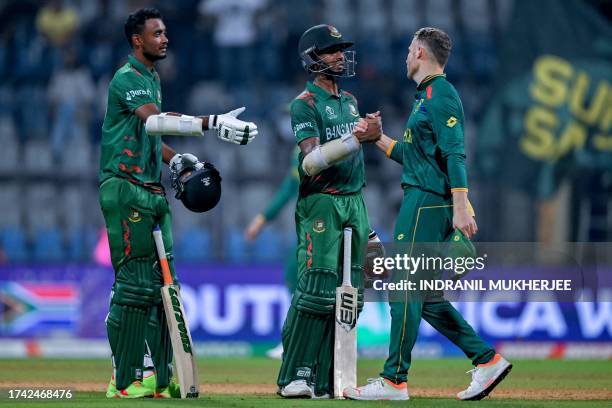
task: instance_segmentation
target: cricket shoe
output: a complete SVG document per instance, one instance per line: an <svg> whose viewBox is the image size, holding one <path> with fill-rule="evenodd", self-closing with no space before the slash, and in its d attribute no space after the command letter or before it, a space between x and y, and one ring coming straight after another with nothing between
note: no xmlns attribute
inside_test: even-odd
<svg viewBox="0 0 612 408"><path fill-rule="evenodd" d="M181 398L180 389L179 385L176 381L174 377L170 380L170 384L166 387L161 389L156 389L154 395L155 398Z"/></svg>
<svg viewBox="0 0 612 408"><path fill-rule="evenodd" d="M380 377L378 378L368 379L368 384L360 387L348 387L343 390L343 396L348 399L357 400L409 400L409 395L406 381L400 384L396 384L386 378Z"/></svg>
<svg viewBox="0 0 612 408"><path fill-rule="evenodd" d="M114 396L116 398L127 398L125 399L139 398L152 397L155 393L148 387L143 386L142 381L135 381L126 388L122 390L117 390Z"/></svg>
<svg viewBox="0 0 612 408"><path fill-rule="evenodd" d="M107 388L106 393L106 398L115 398L115 395L117 391L116 386L116 382L115 377L116 376L112 375Z"/></svg>
<svg viewBox="0 0 612 408"><path fill-rule="evenodd" d="M282 359L283 351L283 347L282 342L276 346L265 353L268 358L274 359L278 359L278 360Z"/></svg>
<svg viewBox="0 0 612 408"><path fill-rule="evenodd" d="M500 354L496 354L490 362L478 365L473 369L467 372L472 374L472 380L469 386L466 390L462 391L457 394L457 399L462 400L480 400L488 396L491 392L505 377L512 370L512 364L505 359Z"/></svg>
<svg viewBox="0 0 612 408"><path fill-rule="evenodd" d="M278 394L283 397L288 398L312 398L313 394L313 390L308 384L306 380L295 380L290 383L279 390Z"/></svg>

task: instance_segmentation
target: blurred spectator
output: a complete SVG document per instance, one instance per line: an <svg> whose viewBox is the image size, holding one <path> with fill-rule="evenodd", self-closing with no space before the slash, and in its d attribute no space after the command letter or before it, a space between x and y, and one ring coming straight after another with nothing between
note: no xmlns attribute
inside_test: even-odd
<svg viewBox="0 0 612 408"><path fill-rule="evenodd" d="M77 29L79 24L79 19L76 10L71 7L64 4L62 0L49 0L48 4L39 11L36 20L36 25L39 32L56 48L61 48L69 42Z"/></svg>
<svg viewBox="0 0 612 408"><path fill-rule="evenodd" d="M91 104L95 96L95 87L88 69L82 66L75 51L71 49L65 53L64 66L52 76L48 90L48 95L51 108L53 112L53 123L51 136L53 157L58 160L65 144L72 139L74 132L78 129L82 134L86 132L90 111Z"/></svg>
<svg viewBox="0 0 612 408"><path fill-rule="evenodd" d="M257 34L255 20L256 13L265 6L267 0L202 0L199 6L200 13L216 17L214 37L215 44L219 47L218 73L220 78L224 80L228 86L236 87L241 86L252 77L250 74L253 63L252 47L256 41Z"/></svg>

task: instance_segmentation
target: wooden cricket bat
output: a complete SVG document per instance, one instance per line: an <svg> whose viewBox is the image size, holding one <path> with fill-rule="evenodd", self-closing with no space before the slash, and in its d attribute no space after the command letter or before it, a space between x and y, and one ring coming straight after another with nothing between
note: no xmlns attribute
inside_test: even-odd
<svg viewBox="0 0 612 408"><path fill-rule="evenodd" d="M153 232L153 235L162 273L164 286L161 289L161 293L174 356L174 366L180 388L181 398L198 398L199 394L199 381L196 361L193 346L193 344L182 303L179 287L174 285L167 260L160 227L156 226Z"/></svg>
<svg viewBox="0 0 612 408"><path fill-rule="evenodd" d="M357 319L357 309L358 289L351 286L351 250L352 232L351 228L345 228L343 234L343 274L342 285L336 289L335 324L334 353L334 398L343 398L343 389L347 387L356 387L357 355L357 331L356 327Z"/></svg>

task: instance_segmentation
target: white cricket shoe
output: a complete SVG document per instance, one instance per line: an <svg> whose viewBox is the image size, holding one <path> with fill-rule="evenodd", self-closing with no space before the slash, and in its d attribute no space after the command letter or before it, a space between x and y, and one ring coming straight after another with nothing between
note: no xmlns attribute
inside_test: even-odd
<svg viewBox="0 0 612 408"><path fill-rule="evenodd" d="M278 359L278 360L282 359L283 351L283 347L282 342L276 346L265 353L268 358L274 359Z"/></svg>
<svg viewBox="0 0 612 408"><path fill-rule="evenodd" d="M496 354L490 362L478 365L473 369L467 372L472 374L472 380L469 386L466 390L462 391L457 394L457 399L462 400L480 400L488 396L491 392L504 378L512 370L512 364L505 359L500 354Z"/></svg>
<svg viewBox="0 0 612 408"><path fill-rule="evenodd" d="M286 398L312 398L313 392L311 388L308 384L306 380L294 380L280 390L279 395Z"/></svg>
<svg viewBox="0 0 612 408"><path fill-rule="evenodd" d="M400 384L396 384L380 376L379 378L368 379L368 384L361 387L348 387L343 390L343 397L354 400L409 400L409 396L406 381Z"/></svg>

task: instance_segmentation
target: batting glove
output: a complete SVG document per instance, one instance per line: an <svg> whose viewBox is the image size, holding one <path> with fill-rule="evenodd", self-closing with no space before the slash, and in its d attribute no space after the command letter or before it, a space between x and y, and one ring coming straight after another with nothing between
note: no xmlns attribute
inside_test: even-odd
<svg viewBox="0 0 612 408"><path fill-rule="evenodd" d="M218 115L211 115L209 121L211 128L216 130L218 137L222 140L236 144L245 145L252 141L258 133L257 126L252 122L245 122L236 118L247 108L242 107L224 114Z"/></svg>

